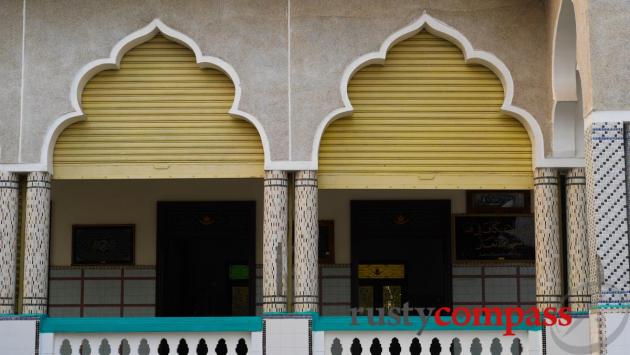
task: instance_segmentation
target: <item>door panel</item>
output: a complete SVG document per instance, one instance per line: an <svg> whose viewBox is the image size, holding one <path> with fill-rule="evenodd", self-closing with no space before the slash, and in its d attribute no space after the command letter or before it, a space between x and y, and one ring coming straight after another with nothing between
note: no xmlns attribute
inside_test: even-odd
<svg viewBox="0 0 630 355"><path fill-rule="evenodd" d="M158 202L157 300L157 315L162 316L228 316L235 312L241 315L254 313L255 247L255 202Z"/></svg>
<svg viewBox="0 0 630 355"><path fill-rule="evenodd" d="M413 306L421 307L426 306L450 306L452 302L451 287L450 234L450 200L402 200L398 201L351 201L351 244L353 285L352 290L352 306L366 306L371 301L373 307L402 304L408 302ZM374 275L369 274L370 267L374 269Z"/></svg>

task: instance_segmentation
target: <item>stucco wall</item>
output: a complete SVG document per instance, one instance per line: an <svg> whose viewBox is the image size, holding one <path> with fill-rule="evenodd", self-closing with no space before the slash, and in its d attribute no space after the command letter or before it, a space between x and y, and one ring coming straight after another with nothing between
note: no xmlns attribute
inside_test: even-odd
<svg viewBox="0 0 630 355"><path fill-rule="evenodd" d="M2 83L0 90L0 162L17 162L20 121L21 66L22 58L22 0L8 0L0 2L0 12L2 19L0 23L0 76Z"/></svg>
<svg viewBox="0 0 630 355"><path fill-rule="evenodd" d="M614 110L630 110L630 47L628 43L630 36L630 0L588 0L588 20L590 32L589 42L590 48L590 60L592 75L592 107L593 111Z"/></svg>
<svg viewBox="0 0 630 355"><path fill-rule="evenodd" d="M145 26L156 18L193 39L206 55L216 56L232 65L240 77L243 93L240 108L256 117L262 124L271 144L271 161L310 160L314 130L329 112L341 106L339 83L344 69L359 56L376 50L388 36L421 16L423 11L453 27L469 39L474 48L493 53L507 65L515 81L514 104L530 112L539 122L546 137L550 136L548 35L545 3L539 0L447 0L441 1L393 0L332 0L324 1L302 0L268 0L257 2L230 0L159 1L155 0L127 1L66 0L62 1L26 0L24 113L21 160L14 154L2 154L0 163L39 163L44 136L56 119L72 111L69 96L72 81L81 68L92 61L108 57L113 46L125 36ZM2 125L14 131L15 113L0 116ZM1 142L3 147L17 145L14 134ZM15 100L2 96L0 104L4 108ZM15 53L17 46L9 52Z"/></svg>

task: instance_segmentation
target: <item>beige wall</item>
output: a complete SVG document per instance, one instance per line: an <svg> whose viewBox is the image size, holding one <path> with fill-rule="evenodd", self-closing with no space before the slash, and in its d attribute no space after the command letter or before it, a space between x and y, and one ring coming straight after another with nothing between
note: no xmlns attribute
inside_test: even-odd
<svg viewBox="0 0 630 355"><path fill-rule="evenodd" d="M71 236L73 224L123 224L132 223L136 225L136 265L156 265L156 249L157 201L205 201L256 200L257 227L256 231L257 245L261 245L262 237L263 180L253 179L234 179L232 180L127 180L93 181L53 181L52 190L52 223L51 266L71 265ZM257 261L262 262L262 250L257 250Z"/></svg>
<svg viewBox="0 0 630 355"><path fill-rule="evenodd" d="M51 258L51 266L65 266L71 264L71 236L73 224L124 224L131 223L136 225L136 265L155 265L157 213L156 206L157 201L200 201L257 200L256 255L257 263L262 263L262 229L263 197L262 180L252 179L235 180L158 180L54 181L52 190L53 196ZM350 263L350 200L389 199L448 199L452 201L452 213L465 213L465 191L449 190L320 190L319 201L320 220L335 220L335 252L336 262L341 264Z"/></svg>
<svg viewBox="0 0 630 355"><path fill-rule="evenodd" d="M451 200L451 207L452 213L465 213L466 201L465 191L461 190L319 190L319 216L320 220L334 220L335 224L335 263L344 264L350 263L350 200L391 200L404 199L408 200L417 199L447 199Z"/></svg>

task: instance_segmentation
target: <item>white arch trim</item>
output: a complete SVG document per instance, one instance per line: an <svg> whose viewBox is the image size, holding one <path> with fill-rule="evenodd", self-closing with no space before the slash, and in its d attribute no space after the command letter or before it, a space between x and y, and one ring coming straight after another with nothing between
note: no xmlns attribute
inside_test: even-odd
<svg viewBox="0 0 630 355"><path fill-rule="evenodd" d="M147 41L160 33L169 39L185 46L192 50L195 55L196 61L200 67L217 69L226 74L232 81L235 87L235 95L233 103L228 113L234 117L246 120L256 127L262 142L266 167L269 163L270 155L269 141L265 131L260 121L250 114L239 109L239 105L242 92L239 75L230 64L216 57L203 55L202 51L195 41L186 35L166 25L159 19L154 19L151 23L121 39L112 49L109 58L95 60L82 67L75 76L71 86L70 99L74 111L58 117L53 123L47 132L42 149L40 159L43 169L53 173L53 157L54 147L58 137L65 128L74 123L85 119L80 103L83 90L88 81L99 72L110 69L118 69L122 58L129 50L138 45Z"/></svg>
<svg viewBox="0 0 630 355"><path fill-rule="evenodd" d="M504 100L501 111L517 119L526 129L532 142L533 156L533 167L572 167L585 165L582 159L553 159L545 158L544 151L544 141L542 131L538 123L530 113L523 109L512 104L514 89L513 79L507 67L502 61L492 54L484 51L475 50L468 39L462 33L424 12L419 18L407 26L390 35L381 45L378 51L365 54L354 60L345 70L340 82L340 90L344 106L336 109L329 113L319 125L315 134L312 150L312 169L317 169L319 148L322 136L327 126L335 120L350 115L354 110L348 96L348 84L354 74L364 67L373 64L384 64L387 53L393 46L425 29L435 35L446 39L452 42L460 48L464 54L466 63L481 64L491 69L501 80L504 90Z"/></svg>
<svg viewBox="0 0 630 355"><path fill-rule="evenodd" d="M576 56L577 46L576 40L577 36L575 12L572 0L563 0L555 20L553 44L552 57L552 84L554 99L556 101L577 101L577 83L576 78L577 60Z"/></svg>

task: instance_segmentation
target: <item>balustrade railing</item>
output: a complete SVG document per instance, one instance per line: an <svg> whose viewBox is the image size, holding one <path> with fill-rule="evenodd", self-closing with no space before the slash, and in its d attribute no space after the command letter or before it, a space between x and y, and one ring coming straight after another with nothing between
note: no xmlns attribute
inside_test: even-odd
<svg viewBox="0 0 630 355"><path fill-rule="evenodd" d="M262 328L260 317L200 317L198 318L42 318L40 328L41 335L40 354L47 355L196 355L216 354L221 355L260 355L260 336Z"/></svg>
<svg viewBox="0 0 630 355"><path fill-rule="evenodd" d="M329 355L389 354L393 355L408 354L414 355L425 354L435 355L442 354L462 355L466 354L477 355L485 354L498 355L514 355L529 354L528 337L528 331L516 331L514 336L506 337L501 335L501 331L471 331L427 331L418 336L415 331L369 332L365 331L351 332L342 331L338 332L328 330L324 335L324 354Z"/></svg>
<svg viewBox="0 0 630 355"><path fill-rule="evenodd" d="M54 335L53 347L55 355L148 355L152 354L165 355L169 354L186 355L205 355L209 354L228 355L250 355L251 337L249 333L228 333L224 334L208 333L121 333L89 334L70 334L58 333Z"/></svg>
<svg viewBox="0 0 630 355"><path fill-rule="evenodd" d="M417 317L392 325L363 317L322 317L315 314L276 314L262 317L128 318L64 318L30 317L28 322L33 322L31 334L35 335L35 324L39 324L39 355L182 355L264 355L266 346L268 355L440 355L529 355L541 353L541 331L530 326L517 325L506 335L506 318L499 322L495 319L487 325L455 326L441 326L432 316L421 320ZM304 321L304 326L295 327L296 320ZM274 327L269 327L270 318L274 323ZM33 335L33 345L37 343Z"/></svg>

